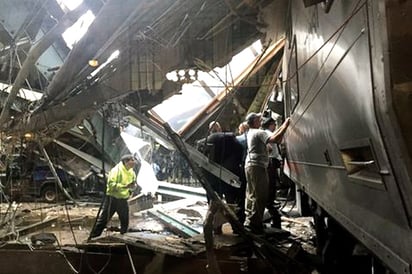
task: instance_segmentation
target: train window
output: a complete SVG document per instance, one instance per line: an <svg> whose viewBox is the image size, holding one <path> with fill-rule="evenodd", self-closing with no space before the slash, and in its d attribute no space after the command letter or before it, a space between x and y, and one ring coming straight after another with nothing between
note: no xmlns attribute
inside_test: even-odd
<svg viewBox="0 0 412 274"><path fill-rule="evenodd" d="M374 153L373 148L369 140L362 140L355 142L355 144L340 149L343 162L348 174L349 178L354 182L363 184L372 187L385 190L385 188L380 172L380 170Z"/></svg>
<svg viewBox="0 0 412 274"><path fill-rule="evenodd" d="M296 40L296 36L294 36L292 42L291 50L288 62L288 78L286 82L287 101L290 109L290 113L293 113L299 100L299 89L297 65L297 61Z"/></svg>

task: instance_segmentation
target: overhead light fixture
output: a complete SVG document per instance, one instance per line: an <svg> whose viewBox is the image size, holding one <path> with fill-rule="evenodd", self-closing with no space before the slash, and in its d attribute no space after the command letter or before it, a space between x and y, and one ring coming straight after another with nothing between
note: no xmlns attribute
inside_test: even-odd
<svg viewBox="0 0 412 274"><path fill-rule="evenodd" d="M120 54L120 51L118 50L116 50L107 58L108 59L92 72L91 73L88 77L92 78L92 77L96 76L96 74L104 68L114 60L118 58ZM90 61L96 61L97 63L96 68L99 64L98 65L98 60L90 60L89 63L90 66ZM91 66L93 67L92 64Z"/></svg>
<svg viewBox="0 0 412 274"><path fill-rule="evenodd" d="M195 68L188 68L186 69L180 69L172 71L166 74L166 78L171 81L176 82L187 83L191 83L197 80L198 80L198 70Z"/></svg>
<svg viewBox="0 0 412 274"><path fill-rule="evenodd" d="M89 66L93 67L97 67L99 64L98 60L94 59L92 59L88 61Z"/></svg>

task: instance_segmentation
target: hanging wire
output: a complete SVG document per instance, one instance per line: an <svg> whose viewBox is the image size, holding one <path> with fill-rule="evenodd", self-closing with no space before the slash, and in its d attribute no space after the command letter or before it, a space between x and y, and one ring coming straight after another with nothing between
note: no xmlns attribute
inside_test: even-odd
<svg viewBox="0 0 412 274"><path fill-rule="evenodd" d="M105 135L105 123L106 119L105 112L104 108L102 108L102 146L101 150L102 158L102 165L103 179L106 184L107 184L106 174L105 169L104 161L105 157L104 158L105 152L105 141L104 143ZM106 190L105 190L95 219L94 223L92 227L91 232L93 232L96 226L97 222L98 219L101 213L103 206L104 203L107 197L106 196ZM91 240L91 233L88 238L88 240Z"/></svg>
<svg viewBox="0 0 412 274"><path fill-rule="evenodd" d="M266 47L263 50L260 56L254 62L252 67L247 74L240 82L237 86L230 86L234 91L229 94L229 95L225 97L223 104L223 105L218 111L215 119L218 120L222 114L225 109L234 97L239 92L240 88L243 84L250 76L260 62L263 57L268 49L270 45L270 43L268 43ZM223 80L218 75L215 71L211 70L215 73L218 78L222 83L225 87L227 89L229 88ZM198 59L198 64L202 67L209 67L204 62Z"/></svg>
<svg viewBox="0 0 412 274"><path fill-rule="evenodd" d="M9 85L12 85L12 77L14 62L13 64L14 60L14 49L15 45L13 43L12 45L10 45L9 54L10 58L9 61L9 70L8 81Z"/></svg>
<svg viewBox="0 0 412 274"><path fill-rule="evenodd" d="M57 253L62 255L62 256L67 264L70 268L70 270L74 273L78 274L81 273L77 270L75 268L68 258L67 257L59 241L55 235L53 234L58 245L59 249L58 251L57 249Z"/></svg>
<svg viewBox="0 0 412 274"><path fill-rule="evenodd" d="M129 245L127 243L126 245L126 249L128 256L131 266L133 273L134 274L136 274L137 273L134 265L133 259L131 253L129 249Z"/></svg>

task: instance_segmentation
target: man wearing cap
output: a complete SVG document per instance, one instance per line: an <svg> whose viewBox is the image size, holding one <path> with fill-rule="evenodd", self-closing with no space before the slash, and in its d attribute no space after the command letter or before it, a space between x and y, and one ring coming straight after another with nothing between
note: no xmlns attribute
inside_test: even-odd
<svg viewBox="0 0 412 274"><path fill-rule="evenodd" d="M251 213L247 216L246 226L250 228L252 232L261 234L263 232L263 216L264 210L267 204L269 187L269 180L267 170L269 160L267 146L268 143L280 143L281 140L289 124L289 118L274 132L272 134L268 134L265 130L260 129L261 123L261 114L252 112L246 116L246 121L250 128L247 135L247 139L248 151L245 164L245 170L248 187L248 199L251 204Z"/></svg>
<svg viewBox="0 0 412 274"><path fill-rule="evenodd" d="M129 210L127 201L130 195L130 189L135 186L136 176L133 167L135 166L136 160L133 155L127 154L121 157L121 161L114 167L110 171L108 175L106 189L106 196L103 203L103 209L90 235L90 238L100 236L102 232L116 211L120 221L120 233L123 234L127 232L129 221Z"/></svg>
<svg viewBox="0 0 412 274"><path fill-rule="evenodd" d="M209 123L209 133L211 134L213 133L222 132L222 128L219 122L215 121L213 121Z"/></svg>

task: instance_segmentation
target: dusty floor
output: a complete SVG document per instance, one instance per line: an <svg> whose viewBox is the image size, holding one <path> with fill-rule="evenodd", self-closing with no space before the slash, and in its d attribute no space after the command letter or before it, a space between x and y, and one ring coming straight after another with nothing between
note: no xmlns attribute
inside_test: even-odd
<svg viewBox="0 0 412 274"><path fill-rule="evenodd" d="M59 245L74 245L86 242L94 222L99 209L99 203L80 203L77 205L57 205L42 203L21 203L9 208L9 204L0 204L0 211L4 225L0 228L0 236L4 240L10 240L25 244L32 244L31 236L40 233L54 233L57 239ZM171 217L189 226L202 234L204 217L206 215L207 205L204 201L186 201L182 200L165 204L155 205L154 210L167 213ZM282 217L282 229L289 231L291 234L290 238L301 244L303 249L308 252L314 254L315 250L313 244L315 235L311 223L311 218L303 217L298 218L294 217ZM130 227L131 231L146 231L151 233L164 235L171 233L154 217L146 211L138 212L131 210ZM109 221L108 227L116 228L119 224L116 214L110 223ZM230 224L226 223L223 227L223 233L228 235L232 233ZM118 232L109 231L105 231L102 236L108 236L118 234ZM28 230L26 228L35 223L35 228ZM14 222L8 221L15 214ZM287 207L283 210L291 212L290 208ZM40 225L41 221L45 225Z"/></svg>

